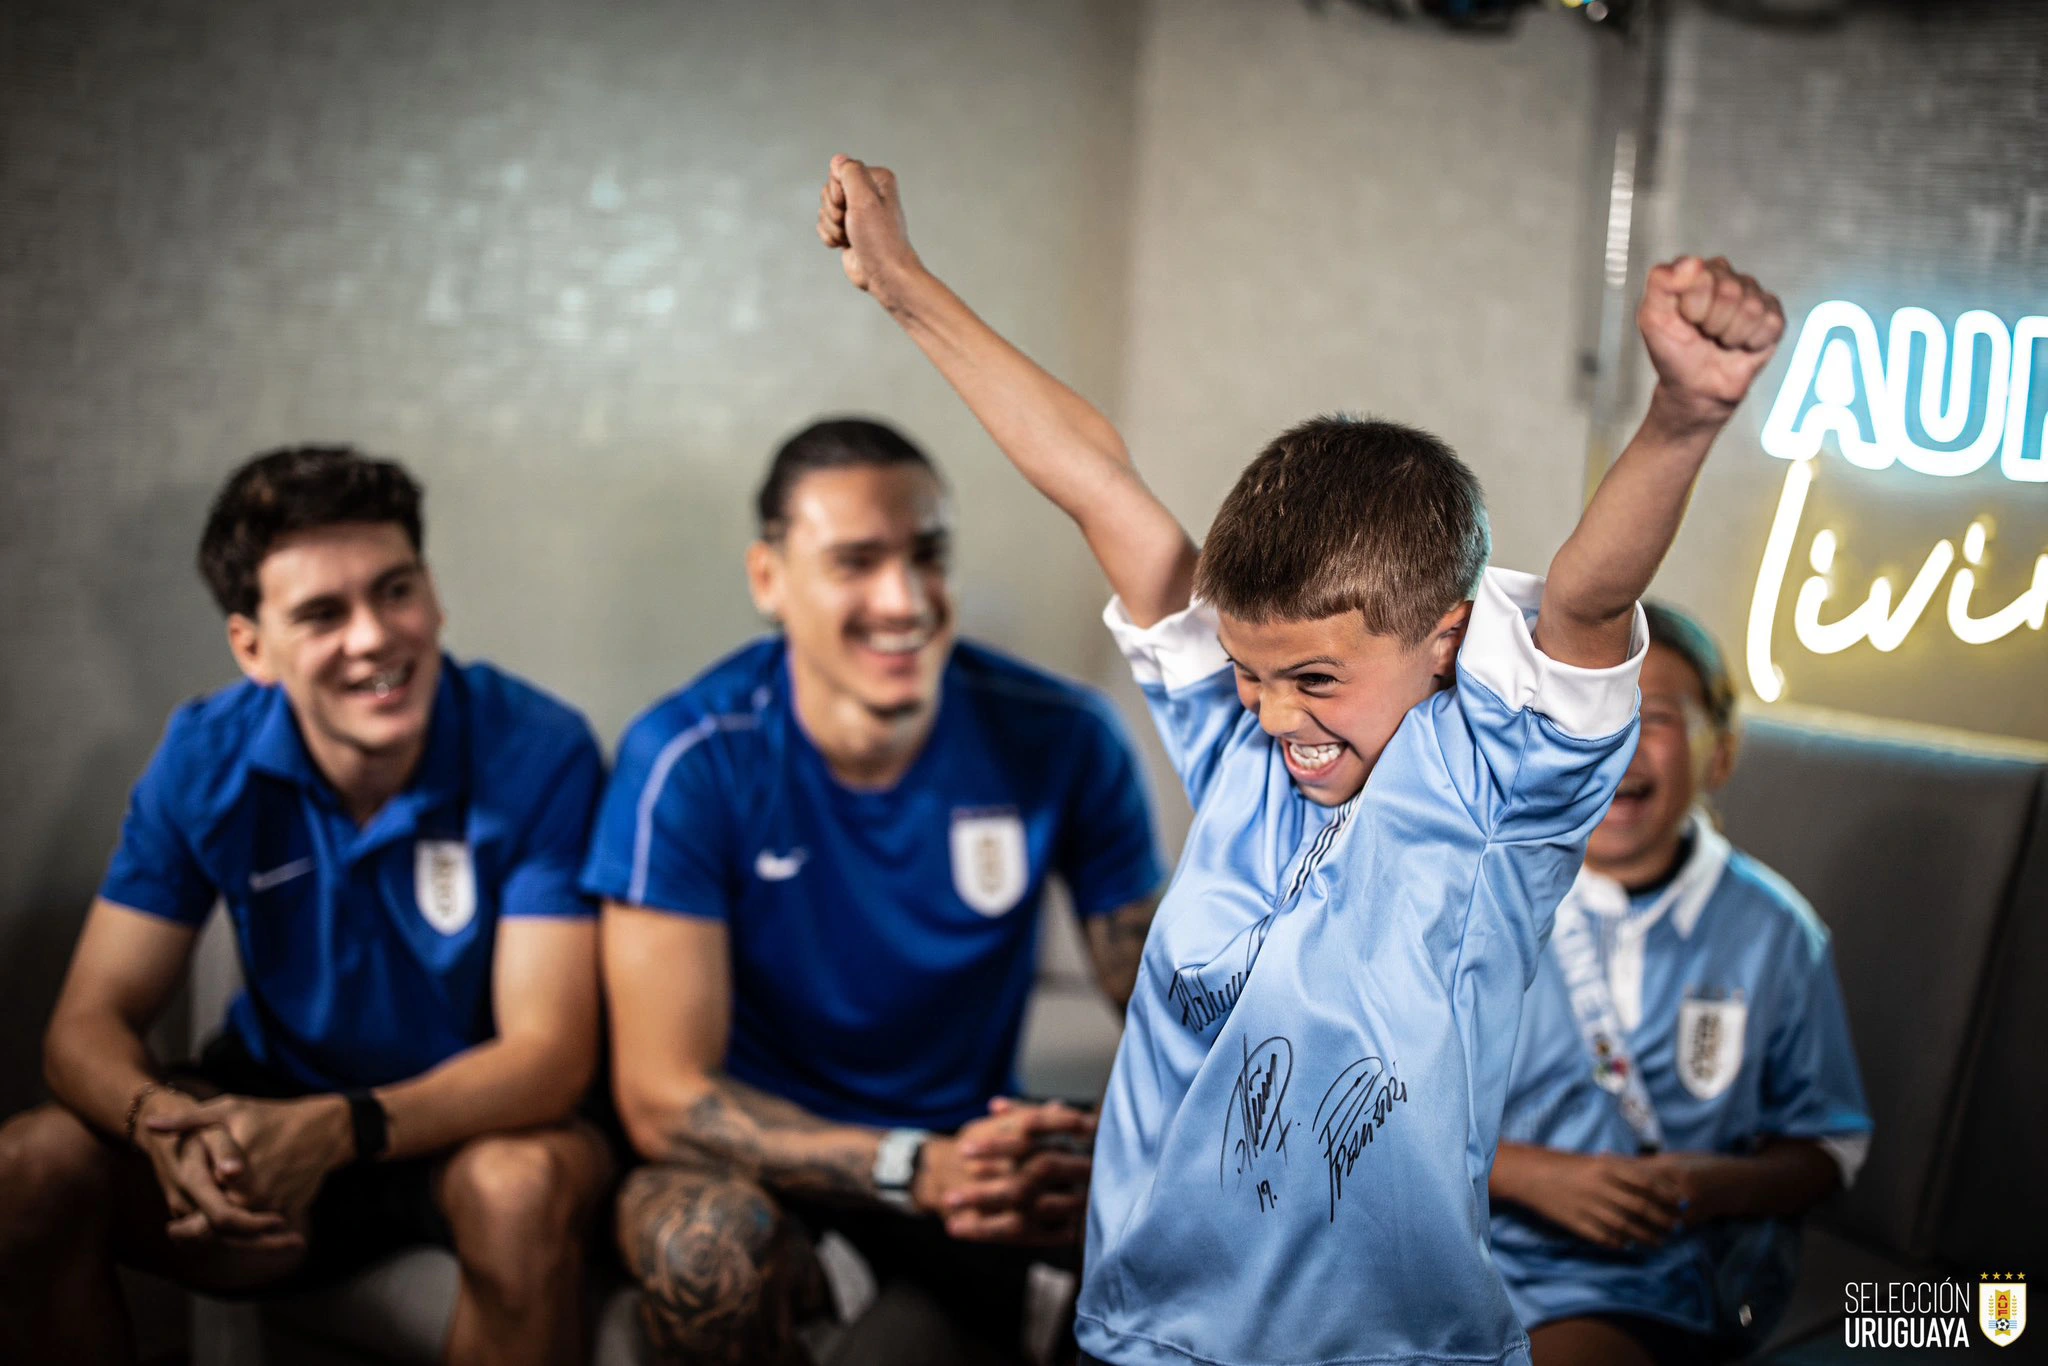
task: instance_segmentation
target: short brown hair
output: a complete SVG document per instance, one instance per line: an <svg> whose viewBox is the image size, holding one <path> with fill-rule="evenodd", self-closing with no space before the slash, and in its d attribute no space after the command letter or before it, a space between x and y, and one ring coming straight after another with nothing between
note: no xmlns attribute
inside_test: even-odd
<svg viewBox="0 0 2048 1366"><path fill-rule="evenodd" d="M1490 531L1477 477L1444 442L1420 430L1382 420L1326 415L1303 423L1278 436L1246 469L1215 517L1196 570L1195 593L1226 615L1250 622L1309 620L1358 610L1368 631L1415 645L1426 639L1444 614L1473 597L1490 555Z"/></svg>
<svg viewBox="0 0 2048 1366"><path fill-rule="evenodd" d="M212 506L198 550L197 567L223 612L254 617L260 601L258 569L277 540L294 532L343 523L395 523L405 532L416 553L423 548L422 490L399 463L366 456L352 447L308 445L275 450L252 457L229 477Z"/></svg>

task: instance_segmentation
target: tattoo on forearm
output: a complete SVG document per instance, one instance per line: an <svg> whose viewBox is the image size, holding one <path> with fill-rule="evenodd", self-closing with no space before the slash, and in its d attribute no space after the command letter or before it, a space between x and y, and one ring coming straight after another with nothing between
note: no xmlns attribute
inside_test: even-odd
<svg viewBox="0 0 2048 1366"><path fill-rule="evenodd" d="M775 1190L830 1200L872 1199L875 1139L863 1130L829 1123L793 1104L721 1075L713 1079L712 1088L688 1107L669 1134L671 1153L675 1160L707 1160L739 1176Z"/></svg>
<svg viewBox="0 0 2048 1366"><path fill-rule="evenodd" d="M621 1189L618 1205L618 1245L630 1271L644 1289L640 1313L651 1340L664 1357L691 1362L791 1366L808 1361L794 1337L797 1325L828 1312L829 1301L822 1271L800 1226L781 1212L760 1186L711 1169L656 1164L636 1169Z"/></svg>
<svg viewBox="0 0 2048 1366"><path fill-rule="evenodd" d="M1121 1007L1128 1006L1138 975L1144 947L1157 906L1157 899L1148 899L1084 921L1085 937L1098 981L1106 993Z"/></svg>

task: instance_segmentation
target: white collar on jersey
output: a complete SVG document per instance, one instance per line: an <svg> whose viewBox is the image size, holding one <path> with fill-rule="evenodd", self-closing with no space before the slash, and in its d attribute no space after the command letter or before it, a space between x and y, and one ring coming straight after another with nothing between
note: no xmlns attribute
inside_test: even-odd
<svg viewBox="0 0 2048 1366"><path fill-rule="evenodd" d="M1629 894L1620 883L1582 866L1565 900L1582 911L1610 919L1620 917L1606 969L1616 1014L1623 1028L1633 1030L1641 1019L1644 941L1650 929L1668 914L1681 939L1689 939L1731 858L1732 847L1702 806L1690 812L1692 847L1686 861L1655 900L1639 910L1631 910Z"/></svg>

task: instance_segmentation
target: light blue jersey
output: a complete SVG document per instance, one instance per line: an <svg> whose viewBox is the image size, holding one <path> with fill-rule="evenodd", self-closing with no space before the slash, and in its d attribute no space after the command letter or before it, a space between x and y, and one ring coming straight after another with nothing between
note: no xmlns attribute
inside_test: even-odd
<svg viewBox="0 0 2048 1366"><path fill-rule="evenodd" d="M1527 1361L1527 1341L1489 1257L1487 1183L1522 1003L1553 915L1633 753L1636 686L1647 635L1639 616L1629 662L1608 670L1573 669L1539 653L1530 630L1541 580L1490 570L1476 600L1452 687L1410 710L1354 801L1335 811L1312 804L1292 784L1278 746L1241 705L1210 614L1200 605L1139 631L1113 602L1107 614L1196 810L1182 860L1149 939L1097 1137L1078 1337L1087 1352L1115 1366Z"/></svg>
<svg viewBox="0 0 2048 1366"><path fill-rule="evenodd" d="M1695 816L1691 855L1669 889L1636 899L1590 873L1579 881L1560 917L1584 915L1586 942L1668 1150L1741 1153L1767 1135L1816 1139L1836 1158L1847 1186L1863 1158L1871 1127L1826 931L1799 894L1763 865L1733 850L1703 817ZM1704 1334L1715 1328L1714 1263L1699 1232L1646 1251L1610 1254L1511 1205L1493 1215L1495 1253L1516 1309L1527 1326L1592 1313L1637 1313ZM1637 1151L1638 1138L1607 1091L1596 1084L1591 1056L1573 1013L1563 923L1527 997L1502 1135L1505 1141L1585 1153Z"/></svg>

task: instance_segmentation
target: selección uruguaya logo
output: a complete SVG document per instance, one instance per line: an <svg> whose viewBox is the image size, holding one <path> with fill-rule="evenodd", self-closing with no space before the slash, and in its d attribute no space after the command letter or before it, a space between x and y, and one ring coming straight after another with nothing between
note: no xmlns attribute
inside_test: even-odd
<svg viewBox="0 0 2048 1366"><path fill-rule="evenodd" d="M1988 1339L1999 1346L2009 1345L2022 1334L2026 1321L2026 1289L2024 1273L1984 1273L1979 1284L1979 1326Z"/></svg>
<svg viewBox="0 0 2048 1366"><path fill-rule="evenodd" d="M2002 1348L2017 1340L2025 1328L2026 1280L2024 1273L1986 1273L1981 1273L1974 1300L1968 1282L1950 1279L1922 1281L1852 1282L1845 1286L1843 1332L1845 1345L1854 1348L1963 1348L1973 1344L1968 1324L1973 1312L1983 1339Z"/></svg>

